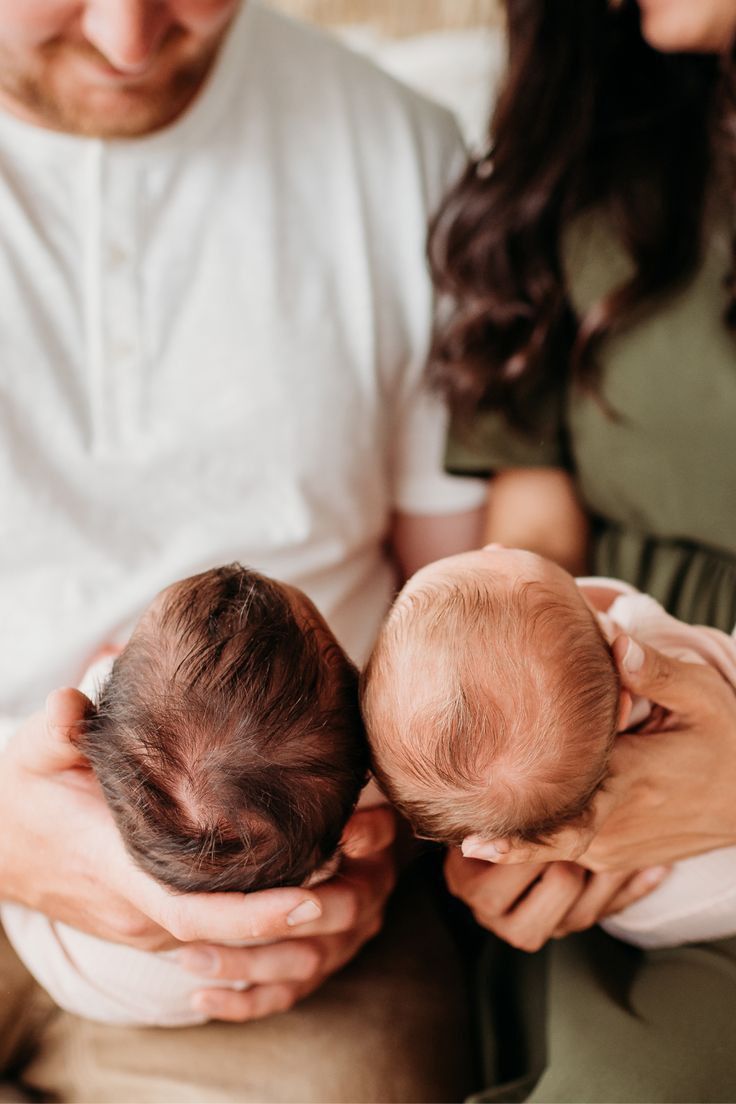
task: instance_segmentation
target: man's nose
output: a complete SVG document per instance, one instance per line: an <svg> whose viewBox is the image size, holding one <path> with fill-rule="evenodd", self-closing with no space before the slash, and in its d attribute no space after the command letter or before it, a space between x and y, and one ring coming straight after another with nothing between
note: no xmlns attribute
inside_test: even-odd
<svg viewBox="0 0 736 1104"><path fill-rule="evenodd" d="M136 73L144 71L156 53L158 47L173 21L167 0L89 0L85 7L82 19L82 29L86 38L115 68L125 72Z"/></svg>

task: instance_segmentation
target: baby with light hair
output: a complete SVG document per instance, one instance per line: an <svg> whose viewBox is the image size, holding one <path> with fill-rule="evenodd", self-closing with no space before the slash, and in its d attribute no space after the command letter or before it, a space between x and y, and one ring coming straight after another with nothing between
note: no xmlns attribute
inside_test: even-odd
<svg viewBox="0 0 736 1104"><path fill-rule="evenodd" d="M595 796L605 784L613 745L619 732L661 725L663 712L622 687L610 646L622 632L683 660L711 664L736 687L736 641L718 630L689 626L670 617L655 600L614 579L573 579L564 569L532 553L495 546L439 561L421 570L404 587L383 625L363 678L362 701L376 778L420 836L463 847L465 855L490 859L516 844L550 842L559 830L587 824ZM681 862L658 889L606 923L608 931L642 945L659 946L736 934L736 848L728 848Z"/></svg>

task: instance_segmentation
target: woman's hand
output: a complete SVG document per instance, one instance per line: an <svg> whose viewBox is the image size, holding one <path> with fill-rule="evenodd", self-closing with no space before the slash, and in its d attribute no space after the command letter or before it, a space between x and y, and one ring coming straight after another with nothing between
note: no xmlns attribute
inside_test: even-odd
<svg viewBox="0 0 736 1104"><path fill-rule="evenodd" d="M479 924L515 947L530 952L540 949L548 940L588 928L606 916L621 910L652 891L668 873L666 868L598 874L593 874L574 863L558 862L503 866L464 857L459 850L453 849L448 854L444 868L449 890L468 906Z"/></svg>
<svg viewBox="0 0 736 1104"><path fill-rule="evenodd" d="M623 685L633 693L650 699L664 711L665 721L656 731L620 735L615 742L610 764L611 776L594 803L594 814L584 827L569 826L557 833L550 844L530 845L501 840L488 843L469 842L466 854L504 864L561 860L576 861L595 872L672 862L698 853L736 844L736 692L711 666L680 662L622 635L613 646Z"/></svg>
<svg viewBox="0 0 736 1104"><path fill-rule="evenodd" d="M736 692L712 667L680 662L622 636L613 647L624 685L632 692L648 698L668 712L664 727L656 732L622 735L616 742L611 762L612 778L596 812L594 834L580 861L593 870L606 870L633 864L669 862L713 849L736 844Z"/></svg>
<svg viewBox="0 0 736 1104"><path fill-rule="evenodd" d="M162 950L195 943L201 947L246 940L270 945L242 949L241 962L249 962L248 968L231 975L246 980L268 979L247 992L231 994L241 1002L210 1012L228 1019L245 1019L278 1011L295 1002L351 957L380 926L383 909L395 879L391 843L395 830L395 816L386 808L357 813L346 831L345 848L350 857L339 877L314 889L286 888L255 893L173 894L140 871L129 858L93 775L73 744L90 702L76 690L60 690L50 696L45 713L34 716L13 737L0 760L0 898L19 902L94 935L147 950ZM236 949L216 947L224 962ZM223 968L233 970L232 957ZM224 971L209 976L232 976Z"/></svg>

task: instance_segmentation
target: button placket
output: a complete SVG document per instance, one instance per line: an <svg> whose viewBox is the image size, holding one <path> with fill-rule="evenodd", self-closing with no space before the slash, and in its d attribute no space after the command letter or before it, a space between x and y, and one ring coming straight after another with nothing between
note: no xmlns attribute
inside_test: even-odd
<svg viewBox="0 0 736 1104"><path fill-rule="evenodd" d="M137 229L139 171L133 160L126 158L109 143L95 143L90 166L90 194L87 266L88 345L92 423L92 446L97 455L106 456L128 446L141 428L141 353L137 258L138 250Z"/></svg>

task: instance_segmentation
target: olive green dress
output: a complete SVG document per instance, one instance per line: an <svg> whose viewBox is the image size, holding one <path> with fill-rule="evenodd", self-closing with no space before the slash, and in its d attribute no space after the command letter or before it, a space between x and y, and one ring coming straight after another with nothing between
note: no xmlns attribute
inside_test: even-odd
<svg viewBox="0 0 736 1104"><path fill-rule="evenodd" d="M592 572L624 579L656 597L678 618L732 630L736 621L736 340L724 327L724 277L730 266L730 226L719 218L700 270L687 286L658 303L601 350L602 392L617 417L611 417L600 402L570 385L547 398L533 414L535 431L529 439L511 431L498 414L479 416L472 427L452 432L446 461L451 471L478 474L525 466L560 466L571 471L594 522ZM594 930L550 945L541 955L526 956L490 938L480 968L479 997L488 1090L477 1099L507 1101L736 1101L736 939L645 953ZM624 278L629 262L601 218L586 215L570 232L566 253L569 286L576 309L581 313Z"/></svg>

